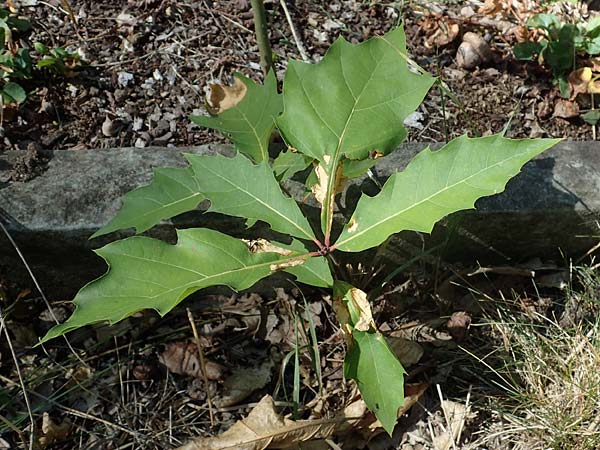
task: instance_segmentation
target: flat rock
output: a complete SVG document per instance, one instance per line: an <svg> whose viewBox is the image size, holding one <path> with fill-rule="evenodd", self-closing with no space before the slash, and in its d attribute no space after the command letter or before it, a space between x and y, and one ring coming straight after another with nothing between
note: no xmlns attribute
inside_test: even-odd
<svg viewBox="0 0 600 450"><path fill-rule="evenodd" d="M440 223L430 236L405 231L391 239L385 249L385 257L396 265L436 245L435 253L450 261L512 264L535 257L558 260L582 255L596 243L600 234L596 222L600 208L600 144L593 142L563 142L526 165L521 174L510 181L504 193L477 201L477 209L454 214ZM106 271L105 263L90 250L131 232L126 231L90 241L89 236L113 217L119 209L123 194L150 181L153 168L185 165L181 152L204 154L231 153L229 146L210 145L187 148L130 148L103 150L54 151L49 153L50 161L42 174L26 182L0 182L0 217L15 240L41 283L50 295L68 298L84 283ZM204 226L219 229L238 235L250 236L256 229L246 230L242 220L199 211L177 217L172 221L179 227ZM382 183L393 172L404 167L425 144L406 144L398 151L382 160L374 170L375 177ZM0 238L0 269L13 280L25 282L27 274L7 238ZM364 192L373 195L378 191L372 180L366 178L354 182L340 201L338 219L352 212L344 207ZM17 155L13 153L0 154L0 180L4 179ZM175 234L169 224L161 224L148 233L173 242ZM301 199L304 189L299 181L291 181L287 188ZM316 208L310 202L304 205L309 214L315 216Z"/></svg>

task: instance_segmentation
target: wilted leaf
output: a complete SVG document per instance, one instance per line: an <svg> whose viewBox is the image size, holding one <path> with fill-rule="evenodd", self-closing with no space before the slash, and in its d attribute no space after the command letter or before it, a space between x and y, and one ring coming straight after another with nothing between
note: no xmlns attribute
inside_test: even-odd
<svg viewBox="0 0 600 450"><path fill-rule="evenodd" d="M270 168L266 162L254 164L247 158L239 154L232 158L220 155L214 156L202 156L190 154L185 154L196 175L197 182L200 190L211 203L209 211L213 211L254 220L261 220L270 224L271 228L277 231L308 240L315 240L311 227L299 208L294 199L284 195Z"/></svg>
<svg viewBox="0 0 600 450"><path fill-rule="evenodd" d="M424 150L411 161L404 171L394 174L388 179L380 193L374 197L362 196L350 221L344 228L335 246L341 251L362 251L379 244L392 234L407 230L430 232L436 222L453 212L474 207L474 203L478 198L495 194L503 191L508 180L519 172L522 166L530 159L556 144L559 140L510 140L497 135L472 139L465 136L455 139L438 151Z"/></svg>
<svg viewBox="0 0 600 450"><path fill-rule="evenodd" d="M177 168L164 168L155 170L154 178L151 184L134 190L126 194L123 198L123 205L116 216L106 225L92 235L93 238L119 230L134 227L138 233L148 230L162 220L170 218L182 213L196 209L204 197L201 193L192 169L188 167L183 169Z"/></svg>
<svg viewBox="0 0 600 450"><path fill-rule="evenodd" d="M195 229L178 230L178 241L175 246L152 238L135 236L111 243L97 250L97 254L106 260L110 269L104 276L90 283L81 289L73 301L77 308L67 321L52 328L40 342L43 342L85 325L101 322L113 324L138 311L151 308L164 315L193 292L205 287L217 285L227 285L234 289L245 289L272 273L271 265L301 258L300 252L285 256L274 253L251 253L243 241L213 230L199 228Z"/></svg>
<svg viewBox="0 0 600 450"><path fill-rule="evenodd" d="M465 423L469 417L469 408L462 404L444 399L442 402L443 415L448 421L443 432L439 435L433 436L432 443L435 450L449 450L454 447L455 447L456 441L462 429L464 429Z"/></svg>
<svg viewBox="0 0 600 450"><path fill-rule="evenodd" d="M287 449L295 446L302 442L326 438L332 435L339 429L360 419L360 417L350 416L346 411L339 416L329 419L292 421L283 417L276 412L273 399L267 395L256 405L247 418L234 424L231 428L219 436L213 437L196 439L179 448L179 450L262 450L270 448L277 449Z"/></svg>
<svg viewBox="0 0 600 450"><path fill-rule="evenodd" d="M198 347L195 343L179 342L168 343L165 349L159 356L159 361L168 368L170 372L200 378L203 376L201 362L198 351ZM206 377L210 380L222 380L226 369L219 364L209 360L205 360Z"/></svg>
<svg viewBox="0 0 600 450"><path fill-rule="evenodd" d="M236 101L228 101L224 109L224 98L219 101L219 97L228 97L223 91L215 97L215 102L218 106L219 115L214 117L204 116L192 116L190 120L199 125L218 130L229 136L238 151L247 155L257 162L268 161L268 147L272 131L275 125L275 119L281 112L283 107L281 97L277 91L277 80L272 71L266 77L264 85L259 85L237 73L236 78L238 94ZM240 82L245 86L245 94L240 101L239 97L241 92Z"/></svg>

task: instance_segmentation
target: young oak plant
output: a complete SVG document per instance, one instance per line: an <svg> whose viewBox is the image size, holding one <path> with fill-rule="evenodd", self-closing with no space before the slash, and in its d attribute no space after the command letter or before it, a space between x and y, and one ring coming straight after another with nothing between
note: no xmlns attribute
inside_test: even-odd
<svg viewBox="0 0 600 450"><path fill-rule="evenodd" d="M437 221L455 211L473 208L476 199L503 191L508 180L529 160L557 142L553 140L509 140L499 135L477 138L459 137L438 151L424 150L401 172L393 174L374 198L363 194L341 232L333 230L334 202L346 179L359 176L398 147L407 135L402 121L418 107L436 79L410 70L407 62L404 30L400 28L355 46L340 37L317 65L291 61L285 76L282 95L278 93L276 78L271 72L261 86L238 74L233 86L213 85L211 94L212 116L192 117L195 123L220 130L231 138L237 151L234 157L186 154L189 167L157 169L152 183L128 193L117 216L92 237L134 226L138 234L166 219L196 208L202 200L210 201L209 211L245 218L249 225L260 219L289 240L285 241L259 239L251 243L211 229L200 228L177 230L178 242L174 245L139 235L111 243L95 251L110 265L107 274L83 287L74 299L76 309L66 322L53 327L43 339L42 343L84 325L103 321L113 324L140 310L151 308L164 315L190 294L207 286L226 285L235 290L246 289L274 272L284 271L295 276L298 282L334 290L334 308L344 331L348 349L344 365L345 377L356 381L365 402L391 434L403 399L403 368L374 323L366 293L334 277L327 259L334 252L359 252L379 245L393 234L405 230L430 232ZM294 199L285 194L279 183L312 164L312 192L321 208L320 227L311 225ZM268 145L275 127L289 147L270 163Z"/></svg>

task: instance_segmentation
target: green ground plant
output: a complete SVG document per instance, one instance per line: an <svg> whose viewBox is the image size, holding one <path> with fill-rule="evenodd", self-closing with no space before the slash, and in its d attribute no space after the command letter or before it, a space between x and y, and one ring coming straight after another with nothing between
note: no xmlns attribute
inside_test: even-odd
<svg viewBox="0 0 600 450"><path fill-rule="evenodd" d="M570 93L570 87L567 78L569 74L576 69L576 55L594 56L600 54L600 17L595 18L586 23L580 24L563 23L556 15L544 13L533 15L527 22L528 28L541 30L544 34L541 39L534 41L527 41L517 44L512 51L517 59L530 61L536 59L545 64L552 70L553 76L560 88L563 96L568 97Z"/></svg>
<svg viewBox="0 0 600 450"><path fill-rule="evenodd" d="M22 39L16 39L17 35L21 35L31 30L31 23L27 18L23 18L5 8L0 8L0 92L2 103L11 103L22 104L27 98L27 93L22 85L23 80L28 80L33 77L35 69L46 70L58 75L65 75L80 64L80 57L78 53L69 51L61 47L49 48L45 45L38 42L34 44L35 53L33 59L29 48L21 45Z"/></svg>
<svg viewBox="0 0 600 450"><path fill-rule="evenodd" d="M244 218L248 227L261 220L279 237L246 241L208 228L178 229L176 246L140 235L110 243L96 251L111 267L105 275L83 287L74 300L76 309L68 320L48 331L42 343L87 324L102 322L113 324L142 309L154 309L162 316L198 289L222 284L236 290L246 289L271 274L282 271L295 276L297 282L333 290L333 305L346 339L345 378L355 380L366 403L389 433L392 433L403 398L403 368L373 320L367 294L336 276L337 252L360 252L379 246L391 235L404 230L430 232L436 222L455 211L472 208L478 198L502 192L508 180L519 172L524 163L555 144L556 140L509 140L500 135L478 138L458 137L436 152L427 149L418 154L403 171L393 174L374 198L363 194L345 224L334 224L334 201L343 192L348 179L358 177L399 147L407 133L402 121L417 109L436 79L422 71L417 73L409 68L404 30L400 28L355 46L340 37L317 65L293 61L288 66L281 95L272 71L261 86L238 74L233 86L213 86L210 104L213 115L192 118L199 125L218 129L231 138L236 150L235 157L185 154L189 167L158 169L151 184L128 193L117 216L92 237L132 227L140 234L165 219L196 208L204 199L210 202L209 211ZM311 173L305 180L320 211L320 218L307 217L294 198L287 195L282 182L309 167ZM271 160L269 142L275 128L289 147Z"/></svg>

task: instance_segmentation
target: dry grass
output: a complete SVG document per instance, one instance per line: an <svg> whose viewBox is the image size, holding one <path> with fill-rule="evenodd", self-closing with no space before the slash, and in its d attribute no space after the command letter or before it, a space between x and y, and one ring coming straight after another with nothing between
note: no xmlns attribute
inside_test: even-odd
<svg viewBox="0 0 600 450"><path fill-rule="evenodd" d="M590 269L578 269L573 272L582 285L578 292L568 292L566 306L556 314L556 318L535 313L533 318L505 309L497 312L498 316L491 323L493 333L501 343L504 364L503 368L493 370L506 394L505 398L491 401L494 419L474 448L526 450L595 450L600 448L600 316L597 312L600 304L600 274Z"/></svg>

